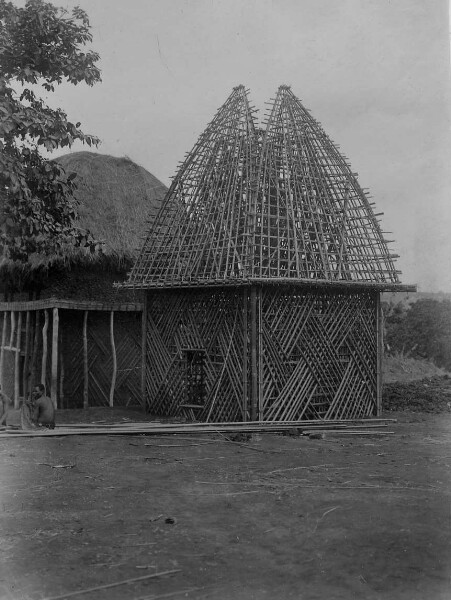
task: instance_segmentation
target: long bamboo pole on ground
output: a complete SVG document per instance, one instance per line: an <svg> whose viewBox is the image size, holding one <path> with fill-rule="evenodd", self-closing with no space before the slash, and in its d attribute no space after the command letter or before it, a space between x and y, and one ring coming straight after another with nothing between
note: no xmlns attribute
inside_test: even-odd
<svg viewBox="0 0 451 600"><path fill-rule="evenodd" d="M3 391L4 387L4 363L5 351L4 347L6 342L7 318L7 313L5 310L3 313L3 319L2 334L0 352L0 387Z"/></svg>
<svg viewBox="0 0 451 600"><path fill-rule="evenodd" d="M89 407L89 381L88 358L88 339L87 335L88 315L89 311L85 309L84 313L83 324L83 408L86 409Z"/></svg>
<svg viewBox="0 0 451 600"><path fill-rule="evenodd" d="M59 315L58 308L53 308L52 337L51 362L51 399L56 410L57 407L58 383L58 352L59 330Z"/></svg>
<svg viewBox="0 0 451 600"><path fill-rule="evenodd" d="M49 315L47 308L44 312L45 319L42 331L42 354L41 373L40 383L46 387L47 356L48 350L48 337Z"/></svg>
<svg viewBox="0 0 451 600"><path fill-rule="evenodd" d="M19 312L18 321L16 343L15 354L14 377L14 408L17 409L19 408L20 387L20 349L21 339L22 317L22 312Z"/></svg>
<svg viewBox="0 0 451 600"><path fill-rule="evenodd" d="M26 326L25 335L24 364L22 378L23 397L26 398L28 397L30 359L29 355L30 349L30 331L31 315L30 311L26 311Z"/></svg>
<svg viewBox="0 0 451 600"><path fill-rule="evenodd" d="M113 368L109 399L109 404L111 408L114 404L114 395L116 383L117 371L117 359L115 343L114 338L114 311L111 311L110 316L110 338L112 355L113 363Z"/></svg>

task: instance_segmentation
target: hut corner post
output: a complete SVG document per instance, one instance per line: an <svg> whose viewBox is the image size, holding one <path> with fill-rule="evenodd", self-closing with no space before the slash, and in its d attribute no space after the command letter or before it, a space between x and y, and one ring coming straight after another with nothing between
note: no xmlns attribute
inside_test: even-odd
<svg viewBox="0 0 451 600"><path fill-rule="evenodd" d="M262 417L259 415L260 395L260 391L259 387L261 383L259 379L260 370L259 365L260 357L259 348L260 344L259 337L259 320L258 309L260 305L260 293L256 286L252 284L250 292L250 331L251 387L251 392L250 401L251 399L250 415L251 421L255 421Z"/></svg>
<svg viewBox="0 0 451 600"><path fill-rule="evenodd" d="M377 376L376 380L377 384L376 407L376 415L380 416L382 412L382 385L383 381L382 364L384 348L383 339L383 316L381 302L381 293L376 291L376 328L377 350Z"/></svg>

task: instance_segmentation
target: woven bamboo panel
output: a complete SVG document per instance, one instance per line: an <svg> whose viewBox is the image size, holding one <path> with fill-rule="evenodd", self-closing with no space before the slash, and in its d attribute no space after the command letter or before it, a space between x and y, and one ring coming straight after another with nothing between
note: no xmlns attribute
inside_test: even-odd
<svg viewBox="0 0 451 600"><path fill-rule="evenodd" d="M129 313L115 312L114 331L117 359L117 375L114 398L114 406L137 405L142 403L140 387L141 367L141 336L140 313ZM109 406L109 397L113 366L109 327L110 312L100 311L90 311L88 317L87 335L88 339L88 388L89 406ZM83 407L83 311L61 311L62 348L64 363L64 408Z"/></svg>
<svg viewBox="0 0 451 600"><path fill-rule="evenodd" d="M267 421L328 418L333 419L357 418L377 414L377 293L302 293L294 286L264 286L257 290L258 336L256 343L257 374L254 379L250 371L251 357L250 311L242 293L235 291L201 290L165 291L149 294L147 310L147 352L146 385L149 408L153 414L177 417L183 416L200 421L249 420L252 382L257 380L258 418ZM197 377L206 384L199 402L190 396L190 366L186 356L195 351L202 357L203 373Z"/></svg>
<svg viewBox="0 0 451 600"><path fill-rule="evenodd" d="M263 369L261 417L267 421L289 420L317 418L335 419L356 418L377 414L377 364L376 299L374 294L331 294L321 293L297 294L293 289L288 291L273 287L264 289L262 299L262 353Z"/></svg>
<svg viewBox="0 0 451 600"><path fill-rule="evenodd" d="M189 291L184 294L165 292L150 295L147 312L147 391L150 410L156 414L171 416L185 416L202 421L229 421L242 420L246 409L243 405L243 327L242 294L231 291L217 291L213 292ZM204 404L189 402L187 379L187 352L194 349L205 352L204 373L205 390L202 399Z"/></svg>

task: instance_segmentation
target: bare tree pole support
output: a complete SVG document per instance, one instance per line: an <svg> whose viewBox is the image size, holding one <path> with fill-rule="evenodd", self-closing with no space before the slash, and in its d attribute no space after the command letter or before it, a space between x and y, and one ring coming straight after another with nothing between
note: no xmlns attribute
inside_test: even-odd
<svg viewBox="0 0 451 600"><path fill-rule="evenodd" d="M382 412L382 362L384 349L383 342L383 317L381 303L381 295L378 291L376 294L376 325L377 329L376 333L377 337L377 400L376 404L377 410L376 414L379 416Z"/></svg>
<svg viewBox="0 0 451 600"><path fill-rule="evenodd" d="M14 339L16 328L16 321L15 312L11 311L10 315L11 319L10 340L9 344L10 350L13 350L14 346Z"/></svg>
<svg viewBox="0 0 451 600"><path fill-rule="evenodd" d="M59 335L58 337L59 329L59 317L58 308L53 308L52 338L51 370L51 385L50 396L56 410L57 407L58 377L58 347Z"/></svg>
<svg viewBox="0 0 451 600"><path fill-rule="evenodd" d="M109 403L110 407L113 407L114 403L114 395L116 383L117 369L117 362L116 349L114 339L114 311L111 311L110 316L110 337L112 354L113 364L113 370L110 390Z"/></svg>
<svg viewBox="0 0 451 600"><path fill-rule="evenodd" d="M19 408L20 384L20 348L21 338L22 316L22 312L19 312L18 321L16 342L15 355L14 378L14 408L17 409Z"/></svg>
<svg viewBox="0 0 451 600"><path fill-rule="evenodd" d="M89 407L89 382L88 359L88 340L87 333L88 315L89 311L85 309L84 313L83 326L83 371L84 375L83 386L83 408L86 409Z"/></svg>
<svg viewBox="0 0 451 600"><path fill-rule="evenodd" d="M37 356L39 345L39 337L40 329L39 331L40 323L40 310L35 311L34 328L34 336L32 352L31 361L30 387L31 390L35 386L36 380L36 368Z"/></svg>
<svg viewBox="0 0 451 600"><path fill-rule="evenodd" d="M4 388L4 348L6 341L7 317L7 311L3 311L3 322L2 333L0 353L0 386L3 391Z"/></svg>
<svg viewBox="0 0 451 600"><path fill-rule="evenodd" d="M28 396L29 372L30 362L29 358L30 348L30 329L31 315L30 311L26 311L26 322L25 339L24 362L24 366L23 370L22 379L23 397L26 399Z"/></svg>
<svg viewBox="0 0 451 600"><path fill-rule="evenodd" d="M251 420L254 421L257 419L258 391L258 376L257 353L257 300L256 287L251 285L251 296L250 300L251 304L251 338L250 342L251 346Z"/></svg>
<svg viewBox="0 0 451 600"><path fill-rule="evenodd" d="M42 331L42 339L43 345L42 352L41 375L40 381L42 385L46 386L46 372L47 364L48 342L48 335L49 317L48 310L44 310L45 319Z"/></svg>
<svg viewBox="0 0 451 600"><path fill-rule="evenodd" d="M59 385L59 394L60 408L64 408L64 379L65 375L64 364L64 357L62 352L60 352L59 357L59 366L60 370ZM62 346L61 340L60 339L60 349Z"/></svg>
<svg viewBox="0 0 451 600"><path fill-rule="evenodd" d="M145 411L147 402L146 397L146 365L147 343L147 336L146 332L147 320L147 294L145 294L142 315L142 320L141 324L142 326L141 337L142 341L141 358L141 390L142 406Z"/></svg>

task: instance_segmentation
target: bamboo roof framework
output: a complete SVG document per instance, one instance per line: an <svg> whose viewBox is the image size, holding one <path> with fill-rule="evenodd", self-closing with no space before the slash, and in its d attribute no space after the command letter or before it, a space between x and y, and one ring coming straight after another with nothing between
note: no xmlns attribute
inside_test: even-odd
<svg viewBox="0 0 451 600"><path fill-rule="evenodd" d="M391 254L372 206L346 159L317 122L286 85L280 87L260 130L246 89L241 85L235 88L181 164L158 214L151 218L152 225L139 255L124 287L146 288L219 284L236 285L262 281L294 283L373 286L379 289L400 289L399 271L395 267L396 255Z"/></svg>

